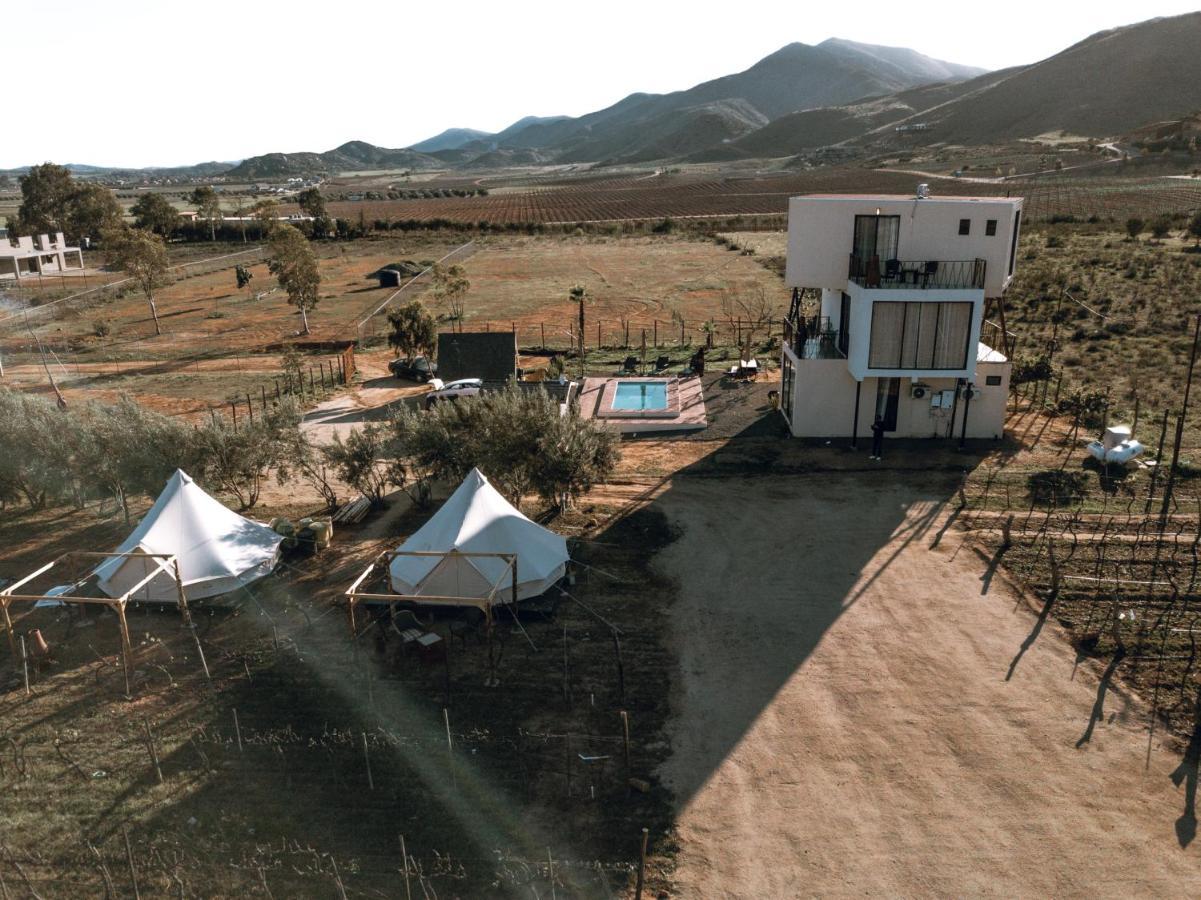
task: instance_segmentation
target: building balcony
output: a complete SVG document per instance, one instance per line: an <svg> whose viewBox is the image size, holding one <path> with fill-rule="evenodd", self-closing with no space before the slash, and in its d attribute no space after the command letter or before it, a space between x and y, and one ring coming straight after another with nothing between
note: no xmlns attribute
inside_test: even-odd
<svg viewBox="0 0 1201 900"><path fill-rule="evenodd" d="M848 333L844 330L835 328L828 317L812 316L806 317L784 319L784 343L799 360L815 360L846 359L849 344Z"/></svg>
<svg viewBox="0 0 1201 900"><path fill-rule="evenodd" d="M985 283L986 261L980 258L968 260L908 260L890 259L882 261L875 257L863 257L852 254L850 258L848 279L861 287L872 289L888 289L983 290Z"/></svg>

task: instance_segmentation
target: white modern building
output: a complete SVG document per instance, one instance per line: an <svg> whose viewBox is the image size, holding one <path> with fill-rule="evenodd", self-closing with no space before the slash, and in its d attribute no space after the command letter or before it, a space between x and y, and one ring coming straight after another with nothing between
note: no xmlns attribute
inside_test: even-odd
<svg viewBox="0 0 1201 900"><path fill-rule="evenodd" d="M1013 278L1023 202L1021 198L931 197L923 184L915 195L807 195L790 199L786 283L793 288L794 304L786 322L782 362L781 408L793 435L800 437L868 437L877 415L891 437L998 438L1002 436L1011 365L1002 352L980 342L987 300L999 299Z"/></svg>
<svg viewBox="0 0 1201 900"><path fill-rule="evenodd" d="M84 266L81 248L67 246L63 233L59 231L52 236L44 234L34 237L0 238L0 279L19 279L47 274L65 272L71 270L82 270Z"/></svg>

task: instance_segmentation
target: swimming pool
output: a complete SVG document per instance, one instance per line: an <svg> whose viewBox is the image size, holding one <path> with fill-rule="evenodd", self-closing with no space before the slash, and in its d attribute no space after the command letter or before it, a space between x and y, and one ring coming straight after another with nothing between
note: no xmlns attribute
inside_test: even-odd
<svg viewBox="0 0 1201 900"><path fill-rule="evenodd" d="M668 409L668 396L667 383L663 381L619 381L616 385L610 409L626 411L663 410Z"/></svg>

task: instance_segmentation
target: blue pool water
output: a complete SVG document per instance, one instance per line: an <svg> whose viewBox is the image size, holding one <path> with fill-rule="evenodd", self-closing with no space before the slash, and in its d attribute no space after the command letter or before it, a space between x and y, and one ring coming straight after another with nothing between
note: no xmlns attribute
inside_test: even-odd
<svg viewBox="0 0 1201 900"><path fill-rule="evenodd" d="M668 407L666 382L641 382L621 381L617 384L611 407L616 410L664 410Z"/></svg>

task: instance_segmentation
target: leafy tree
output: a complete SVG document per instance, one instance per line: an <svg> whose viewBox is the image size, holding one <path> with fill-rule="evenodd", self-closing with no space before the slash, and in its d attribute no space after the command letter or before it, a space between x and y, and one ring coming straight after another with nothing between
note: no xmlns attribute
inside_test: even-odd
<svg viewBox="0 0 1201 900"><path fill-rule="evenodd" d="M300 311L303 325L302 334L309 334L308 312L318 306L319 298L320 274L316 256L309 242L299 230L289 225L280 225L273 234L270 241L270 257L268 263L269 268L288 295L288 302Z"/></svg>
<svg viewBox="0 0 1201 900"><path fill-rule="evenodd" d="M160 194L152 191L143 194L131 208L130 212L134 217L136 227L159 235L168 239L179 225L179 212Z"/></svg>
<svg viewBox="0 0 1201 900"><path fill-rule="evenodd" d="M295 479L307 483L320 494L330 511L336 508L338 499L336 473L322 448L312 443L302 429L298 427L287 432L285 455L276 469L277 482L287 484ZM287 402L295 402L290 397Z"/></svg>
<svg viewBox="0 0 1201 900"><path fill-rule="evenodd" d="M394 348L398 355L403 353L407 361L420 354L431 355L437 340L437 326L434 318L420 301L416 299L400 307L389 311L388 318L391 330L388 336L388 344Z"/></svg>
<svg viewBox="0 0 1201 900"><path fill-rule="evenodd" d="M80 475L90 484L102 485L120 501L127 525L130 520L128 498L132 495L156 496L175 468L193 469L195 464L193 430L183 422L142 407L128 396L122 396L116 405L89 404L84 411L91 439L86 445L87 451L79 456Z"/></svg>
<svg viewBox="0 0 1201 900"><path fill-rule="evenodd" d="M154 297L155 292L169 283L168 258L163 239L154 233L138 229L123 228L111 232L105 241L107 254L111 263L120 268L136 283L146 298L154 321L156 336L162 333Z"/></svg>
<svg viewBox="0 0 1201 900"><path fill-rule="evenodd" d="M611 474L618 458L616 435L574 414L561 415L558 404L542 391L525 392L512 385L505 390L450 404L441 404L423 414L402 408L392 421L392 450L410 472L422 479L460 480L474 467L481 469L513 504L520 506L522 498L530 492L562 505Z"/></svg>
<svg viewBox="0 0 1201 900"><path fill-rule="evenodd" d="M196 206L199 214L206 219L210 227L210 240L215 242L215 224L220 219L222 214L220 202L220 198L215 190L210 186L199 186L193 190L189 198L190 202Z"/></svg>
<svg viewBox="0 0 1201 900"><path fill-rule="evenodd" d="M215 489L220 489L234 496L243 510L252 508L257 504L265 478L272 469L289 464L300 419L299 410L295 403L287 402L278 405L251 421L244 420L235 427L231 421L216 415L194 432L192 440L198 462L199 480Z"/></svg>
<svg viewBox="0 0 1201 900"><path fill-rule="evenodd" d="M268 198L256 202L249 212L259 221L261 232L264 236L269 236L278 225L279 203L273 199Z"/></svg>
<svg viewBox="0 0 1201 900"><path fill-rule="evenodd" d="M1150 229L1152 236L1155 240L1162 240L1171 231L1171 220L1166 216L1161 216L1152 222Z"/></svg>
<svg viewBox="0 0 1201 900"><path fill-rule="evenodd" d="M33 235L65 230L71 198L77 188L70 172L66 167L48 162L31 168L28 174L20 177L22 201L18 209L12 233Z"/></svg>
<svg viewBox="0 0 1201 900"><path fill-rule="evenodd" d="M235 271L237 286L239 290L248 288L253 278L253 274L249 269L242 265L237 265Z"/></svg>
<svg viewBox="0 0 1201 900"><path fill-rule="evenodd" d="M123 211L113 192L102 186L91 182L78 185L70 197L66 213L63 230L68 240L77 241L84 237L96 237L117 227L122 223Z"/></svg>
<svg viewBox="0 0 1201 900"><path fill-rule="evenodd" d="M325 201L319 189L314 186L300 191L296 198L297 203L302 211L315 219L325 218L326 214Z"/></svg>
<svg viewBox="0 0 1201 900"><path fill-rule="evenodd" d="M585 333L585 304L587 296L586 288L582 285L577 284L571 288L569 293L571 301L578 304L578 329L580 370L581 376L585 369L586 346Z"/></svg>
<svg viewBox="0 0 1201 900"><path fill-rule="evenodd" d="M9 175L5 174L0 174L0 190L8 190L11 186L11 179Z"/></svg>
<svg viewBox="0 0 1201 900"><path fill-rule="evenodd" d="M437 302L447 305L449 319L462 323L464 316L464 299L470 288L470 283L462 267L457 265L445 267L435 264L432 271L433 285L433 294Z"/></svg>
<svg viewBox="0 0 1201 900"><path fill-rule="evenodd" d="M22 496L31 508L43 509L52 498L63 496L71 485L70 447L73 442L63 440L71 419L47 398L0 389L0 418L9 432L4 451L0 456L0 490L8 496Z"/></svg>
<svg viewBox="0 0 1201 900"><path fill-rule="evenodd" d="M1194 237L1195 241L1195 247L1201 246L1201 210L1198 210L1192 217L1189 222L1187 228L1188 234Z"/></svg>
<svg viewBox="0 0 1201 900"><path fill-rule="evenodd" d="M1126 230L1131 240L1137 240L1139 236L1145 228L1145 222L1141 218L1135 217L1130 217L1126 223Z"/></svg>
<svg viewBox="0 0 1201 900"><path fill-rule="evenodd" d="M344 442L340 435L335 434L333 443L320 448L325 462L334 470L341 481L359 491L377 507L381 506L389 485L403 486L405 479L405 471L402 463L388 457L389 449L389 429L381 423L369 423L362 428L351 430Z"/></svg>

